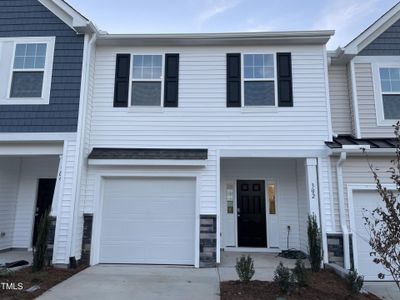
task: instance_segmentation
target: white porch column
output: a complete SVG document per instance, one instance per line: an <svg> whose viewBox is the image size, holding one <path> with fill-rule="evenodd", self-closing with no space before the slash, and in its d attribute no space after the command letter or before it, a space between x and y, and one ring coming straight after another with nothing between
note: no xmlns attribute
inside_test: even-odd
<svg viewBox="0 0 400 300"><path fill-rule="evenodd" d="M306 158L305 162L306 176L306 181L308 200L309 214L315 214L316 218L317 218L318 226L320 226L320 219L319 198L318 177L317 162L317 158Z"/></svg>
<svg viewBox="0 0 400 300"><path fill-rule="evenodd" d="M51 210L50 215L54 217L58 216L57 215L58 208L60 199L61 199L62 176L63 156L64 155L60 155L59 158L59 164L57 174L56 183L54 192L53 197Z"/></svg>

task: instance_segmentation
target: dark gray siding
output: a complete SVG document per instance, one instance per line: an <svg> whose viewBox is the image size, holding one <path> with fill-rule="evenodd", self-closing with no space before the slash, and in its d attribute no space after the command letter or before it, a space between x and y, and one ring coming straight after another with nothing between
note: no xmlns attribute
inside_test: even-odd
<svg viewBox="0 0 400 300"><path fill-rule="evenodd" d="M400 19L373 41L365 48L358 54L361 56L395 56L400 55Z"/></svg>
<svg viewBox="0 0 400 300"><path fill-rule="evenodd" d="M82 64L84 41L84 36L78 34L63 22L50 11L36 0L0 0L0 37L48 36L56 36L53 72L49 105L0 105L0 132L73 132L77 131Z"/></svg>

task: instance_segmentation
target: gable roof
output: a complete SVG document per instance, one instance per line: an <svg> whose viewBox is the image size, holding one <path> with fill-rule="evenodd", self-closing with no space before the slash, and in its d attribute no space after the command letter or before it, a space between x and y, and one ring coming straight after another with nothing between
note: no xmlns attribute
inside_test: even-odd
<svg viewBox="0 0 400 300"><path fill-rule="evenodd" d="M88 33L97 32L97 30L93 23L81 14L70 5L63 0L38 0L39 2L52 12L66 24L77 32L80 33Z"/></svg>
<svg viewBox="0 0 400 300"><path fill-rule="evenodd" d="M345 54L353 55L357 55L359 53L397 21L400 19L400 2L399 2L377 20L358 36L354 39L347 45L343 49Z"/></svg>

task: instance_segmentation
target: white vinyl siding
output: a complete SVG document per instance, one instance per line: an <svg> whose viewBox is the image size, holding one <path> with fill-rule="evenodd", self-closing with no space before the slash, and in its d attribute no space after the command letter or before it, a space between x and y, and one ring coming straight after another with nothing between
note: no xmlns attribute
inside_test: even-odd
<svg viewBox="0 0 400 300"><path fill-rule="evenodd" d="M328 115L327 108L324 55L324 46L294 46L292 47L200 47L162 48L156 50L165 53L180 53L179 86L179 108L163 108L156 112L152 111L134 112L126 108L116 108L112 106L114 93L115 59L117 53L154 53L155 48L97 47L96 66L90 132L90 147L134 147L157 148L209 148L209 156L206 167L200 171L200 214L215 214L217 210L217 192L216 150L223 149L296 149L320 150L325 147L324 143L328 138ZM257 109L256 113L245 108L226 108L226 53L239 53L292 52L292 58L294 107ZM90 166L85 195L85 212L93 212L95 182L94 177L98 171Z"/></svg>
<svg viewBox="0 0 400 300"><path fill-rule="evenodd" d="M0 157L0 233L3 232L5 236L0 236L0 250L1 250L13 247L13 240L15 217L17 202L16 200L18 192L18 187L20 168L20 158Z"/></svg>
<svg viewBox="0 0 400 300"><path fill-rule="evenodd" d="M374 84L372 72L372 67L370 63L355 63L356 83L358 100L359 114L359 118L361 133L362 138L375 137L393 137L393 127L389 125L387 126L378 126L377 119L377 112L375 102ZM393 120L393 124L395 124L396 120Z"/></svg>
<svg viewBox="0 0 400 300"><path fill-rule="evenodd" d="M330 98L332 121L333 132L336 134L352 134L352 115L350 107L350 99L346 65L329 65L329 84Z"/></svg>
<svg viewBox="0 0 400 300"><path fill-rule="evenodd" d="M348 157L348 159L342 164L343 172L344 191L345 209L347 225L350 229L349 216L348 197L347 184L374 184L374 180L367 161L367 157ZM333 203L334 219L336 226L336 230L340 232L339 202L338 197L336 168L336 164L338 159L337 157L331 157L331 164L332 188L333 194L332 201ZM369 157L369 161L374 167L379 169L378 173L381 177L382 183L391 183L391 182L386 171L391 165L390 163L391 157Z"/></svg>

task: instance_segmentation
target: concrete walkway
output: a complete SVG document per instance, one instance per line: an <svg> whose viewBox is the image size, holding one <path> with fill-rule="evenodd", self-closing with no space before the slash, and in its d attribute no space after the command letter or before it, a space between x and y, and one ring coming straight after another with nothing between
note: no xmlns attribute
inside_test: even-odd
<svg viewBox="0 0 400 300"><path fill-rule="evenodd" d="M400 299L400 292L395 283L393 282L365 282L364 285L364 289L374 294L382 299L389 300L396 300Z"/></svg>
<svg viewBox="0 0 400 300"><path fill-rule="evenodd" d="M127 299L149 300L154 299L166 300L173 299L197 300L219 299L219 280L217 270L213 268L207 269L194 269L193 267L126 265L99 265L89 268L77 274L49 290L37 299L44 300L56 300L116 299L120 300Z"/></svg>

